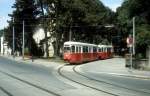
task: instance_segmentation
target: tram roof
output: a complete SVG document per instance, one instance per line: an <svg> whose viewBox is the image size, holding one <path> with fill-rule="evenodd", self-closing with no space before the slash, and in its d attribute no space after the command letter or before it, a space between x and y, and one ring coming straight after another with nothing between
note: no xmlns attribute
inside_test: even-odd
<svg viewBox="0 0 150 96"><path fill-rule="evenodd" d="M65 45L76 45L89 46L96 46L98 45L88 43L78 42L70 41L68 41L63 44Z"/></svg>

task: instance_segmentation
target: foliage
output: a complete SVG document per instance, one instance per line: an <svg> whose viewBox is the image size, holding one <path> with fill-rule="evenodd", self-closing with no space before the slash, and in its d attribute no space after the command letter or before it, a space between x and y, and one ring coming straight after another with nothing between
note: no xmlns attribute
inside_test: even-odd
<svg viewBox="0 0 150 96"><path fill-rule="evenodd" d="M148 0L128 0L129 4L129 10L128 8L130 16L130 17L137 16L139 16L145 19L146 22L144 22L150 24L150 6L149 8L150 4L150 1Z"/></svg>
<svg viewBox="0 0 150 96"><path fill-rule="evenodd" d="M149 36L150 32L149 28L150 24L149 26L150 22L150 7L149 7L150 5L150 1L148 0L144 1L146 0L128 0L129 3L128 8L129 18L132 18L134 15L136 22L136 29L137 27L136 31L137 35L136 34L137 40L137 44L140 46L144 45L148 46L150 44L149 40L150 42L150 34Z"/></svg>
<svg viewBox="0 0 150 96"><path fill-rule="evenodd" d="M149 45L150 43L150 25L146 24L144 24L139 26L138 26L136 31L137 33L136 37L137 41L137 44L141 46L145 45Z"/></svg>
<svg viewBox="0 0 150 96"><path fill-rule="evenodd" d="M53 31L50 31L52 36L55 38L56 38L53 44L54 44L55 53L57 54L59 50L63 43L64 42L69 40L69 33L71 30L72 34L72 40L86 42L99 44L100 43L102 39L101 38L96 40L95 41L95 36L105 38L107 37L105 37L100 36L105 32L106 28L105 30L102 26L106 24L111 24L113 21L113 19L112 19L115 15L111 10L106 7L98 0L54 0L56 1L51 0L46 2L43 2L47 4L47 10L48 8L47 14L48 12L48 17L50 17L52 21L49 22L53 22L48 26L48 29L52 29L53 27ZM107 33L106 31L105 36ZM53 26L54 25L56 26Z"/></svg>
<svg viewBox="0 0 150 96"><path fill-rule="evenodd" d="M34 1L32 0L16 0L15 4L11 7L15 8L15 9L12 14L9 14L10 17L12 17L11 21L9 21L9 25L6 31L6 38L10 47L12 48L12 30L14 25L15 35L15 50L17 50L21 52L22 48L22 37L23 33L22 35L23 29L23 20L24 22L25 41L25 47L29 48L31 54L32 46L35 45L31 43L35 41L34 40L32 37L34 32L34 28L37 26L35 26L37 22L37 21L36 17L38 12L35 5L34 6Z"/></svg>
<svg viewBox="0 0 150 96"><path fill-rule="evenodd" d="M118 29L118 31L123 33L123 34L126 38L131 31L132 29L132 21L130 17L129 19L129 15L128 8L129 4L128 0L127 0L125 1L124 2L121 7L120 6L117 10L117 14L116 12L117 16L117 21L118 25L117 23Z"/></svg>
<svg viewBox="0 0 150 96"><path fill-rule="evenodd" d="M41 25L41 23L44 27L45 31L49 32L51 36L47 38L53 38L53 44L56 56L57 55L59 55L59 51L62 46L63 46L63 42L68 41L69 39L69 33L71 30L72 34L72 40L99 44L101 42L106 43L111 42L110 36L108 36L109 32L112 32L103 27L105 26L103 25L111 24L117 20L113 17L115 17L115 13L113 12L108 8L103 5L100 0L16 0L15 4L13 6L15 9L13 13L8 16L12 17L11 21L9 21L9 25L6 29L6 37L9 44L12 48L12 30L14 25L15 31L15 37L16 35L15 44L16 50L20 51L21 52L22 47L22 43L23 19L25 23L25 47L29 49L30 53L36 54L36 51L38 51L37 46L34 41L32 37L34 33L35 25ZM14 21L13 23L13 19L14 17Z"/></svg>
<svg viewBox="0 0 150 96"><path fill-rule="evenodd" d="M3 31L5 30L0 30L0 37L3 35Z"/></svg>
<svg viewBox="0 0 150 96"><path fill-rule="evenodd" d="M132 18L135 17L135 26L136 24L135 28L136 36L135 35L136 39L136 51L137 53L141 53L145 54L146 46L147 48L150 43L150 27L149 29L150 25L150 1L148 0L124 0L124 1L121 7L119 9L118 7L117 14L117 19L119 22L120 29L124 34L125 37L127 37L129 33L130 35L132 32Z"/></svg>
<svg viewBox="0 0 150 96"><path fill-rule="evenodd" d="M28 56L30 55L29 49L27 48L24 49L24 54Z"/></svg>

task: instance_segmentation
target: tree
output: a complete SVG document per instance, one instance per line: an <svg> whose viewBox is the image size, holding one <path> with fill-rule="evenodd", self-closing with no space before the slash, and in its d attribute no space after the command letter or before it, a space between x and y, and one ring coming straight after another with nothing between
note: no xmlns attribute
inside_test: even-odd
<svg viewBox="0 0 150 96"><path fill-rule="evenodd" d="M72 34L72 40L85 42L94 43L99 43L100 41L96 40L92 40L95 36L103 34L103 32L102 31L105 30L102 26L103 25L112 23L113 21L112 19L115 15L110 9L105 7L99 0L48 0L50 1L44 0L44 2L43 2L46 7L45 7L47 10L47 17L51 19L46 21L48 21L48 27L49 31L51 34L55 39L54 43L53 43L55 51L55 54L58 55L60 47L63 46L63 42L68 41L69 39L70 30ZM103 38L105 38L104 36Z"/></svg>
<svg viewBox="0 0 150 96"><path fill-rule="evenodd" d="M121 30L127 35L123 35L126 37L129 35L127 34L132 34L132 18L135 17L136 31L135 29L136 33L136 54L141 53L145 54L145 50L148 45L150 44L149 40L150 36L149 34L150 34L149 26L150 22L149 23L150 19L150 6L149 8L150 4L150 1L146 0L148 1L142 0L125 0L120 8L118 8L117 12L117 16L119 23L120 27L120 31ZM139 51L142 50L144 51Z"/></svg>
<svg viewBox="0 0 150 96"><path fill-rule="evenodd" d="M32 36L33 35L35 26L31 26L42 22L44 26L45 32L50 32L51 36L47 38L54 38L53 45L54 45L55 55L58 56L60 48L63 46L63 42L68 41L69 39L69 32L73 33L72 34L72 40L86 42L99 44L103 39L104 38L109 38L106 36L110 30L106 30L103 25L112 23L116 20L112 18L115 16L115 13L110 10L110 9L106 7L98 0L41 0L42 3L38 2L37 3L33 2L38 0L16 0L15 4L12 6L16 9L15 10L10 16L13 18L11 19L15 18L14 23L13 20L9 21L9 26L7 29L7 33L11 38L7 38L9 42L10 46L12 46L11 43L12 37L12 27L15 26L15 36L17 36L16 45L16 50L20 50L21 52L22 40L22 22L24 19L25 23L25 29L27 41L26 40L25 46L30 49L30 52L35 53L36 50L31 50L37 45L33 45L35 44L33 39ZM40 4L42 4L42 8L41 9ZM95 39L96 36L99 39ZM33 41L30 44L29 41ZM37 20L38 17L39 23ZM44 15L42 15L43 13L44 11Z"/></svg>
<svg viewBox="0 0 150 96"><path fill-rule="evenodd" d="M3 34L3 31L5 30L1 29L0 32L0 38Z"/></svg>
<svg viewBox="0 0 150 96"><path fill-rule="evenodd" d="M35 42L32 36L33 36L35 26L37 22L37 18L36 17L38 13L38 12L35 5L34 4L34 0L16 0L15 4L11 7L15 8L15 9L12 14L9 14L9 16L13 18L11 19L13 20L9 21L9 26L7 30L7 35L11 37L9 38L7 38L9 42L9 44L11 47L12 49L12 42L11 44L12 38L12 28L14 25L15 31L15 38L16 36L15 43L15 50L17 50L21 52L22 46L22 38L23 26L23 22L24 20L25 34L25 47L29 48L30 54L34 54L37 52L35 52L37 48L35 48ZM14 23L13 21L14 18Z"/></svg>
<svg viewBox="0 0 150 96"><path fill-rule="evenodd" d="M146 23L150 24L150 16L149 18L150 14L150 6L149 8L150 4L150 1L148 0L128 0L129 4L128 8L129 6L128 12L129 10L129 14L131 18L135 16L139 16L145 19L145 23Z"/></svg>

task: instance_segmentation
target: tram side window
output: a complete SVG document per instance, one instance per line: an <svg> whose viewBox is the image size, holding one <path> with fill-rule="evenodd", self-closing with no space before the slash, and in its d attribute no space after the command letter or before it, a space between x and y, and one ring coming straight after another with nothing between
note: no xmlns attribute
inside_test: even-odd
<svg viewBox="0 0 150 96"><path fill-rule="evenodd" d="M100 53L102 51L100 47L99 50Z"/></svg>
<svg viewBox="0 0 150 96"><path fill-rule="evenodd" d="M95 47L93 47L93 52L97 52L97 48Z"/></svg>
<svg viewBox="0 0 150 96"><path fill-rule="evenodd" d="M86 46L86 51L88 54L88 46Z"/></svg>
<svg viewBox="0 0 150 96"><path fill-rule="evenodd" d="M83 46L83 52L86 53L88 52L88 47L87 46Z"/></svg>
<svg viewBox="0 0 150 96"><path fill-rule="evenodd" d="M79 47L79 53L81 53L81 47Z"/></svg>
<svg viewBox="0 0 150 96"><path fill-rule="evenodd" d="M106 48L103 48L103 52L106 52L105 49Z"/></svg>
<svg viewBox="0 0 150 96"><path fill-rule="evenodd" d="M76 53L79 53L79 48L80 47L76 46Z"/></svg>
<svg viewBox="0 0 150 96"><path fill-rule="evenodd" d="M109 52L109 48L107 48L107 52Z"/></svg>
<svg viewBox="0 0 150 96"><path fill-rule="evenodd" d="M102 52L104 52L104 48L102 46Z"/></svg>
<svg viewBox="0 0 150 96"><path fill-rule="evenodd" d="M111 48L108 48L107 51L110 52L111 52Z"/></svg>
<svg viewBox="0 0 150 96"><path fill-rule="evenodd" d="M83 47L83 53L87 52L86 51L86 47L84 45Z"/></svg>
<svg viewBox="0 0 150 96"><path fill-rule="evenodd" d="M105 48L105 52L107 52L107 48Z"/></svg>
<svg viewBox="0 0 150 96"><path fill-rule="evenodd" d="M71 46L72 51L71 49L72 53L76 52L75 51L75 46Z"/></svg>
<svg viewBox="0 0 150 96"><path fill-rule="evenodd" d="M107 52L107 50L108 49L104 48L104 52Z"/></svg>
<svg viewBox="0 0 150 96"><path fill-rule="evenodd" d="M89 53L93 52L92 51L90 46L89 49Z"/></svg>

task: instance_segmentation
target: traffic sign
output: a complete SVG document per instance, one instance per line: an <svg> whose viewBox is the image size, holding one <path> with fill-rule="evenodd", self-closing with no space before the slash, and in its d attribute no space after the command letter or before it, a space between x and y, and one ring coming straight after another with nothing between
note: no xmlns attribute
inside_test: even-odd
<svg viewBox="0 0 150 96"><path fill-rule="evenodd" d="M133 38L130 36L126 38L128 39L126 40L128 47L132 47L133 43Z"/></svg>

